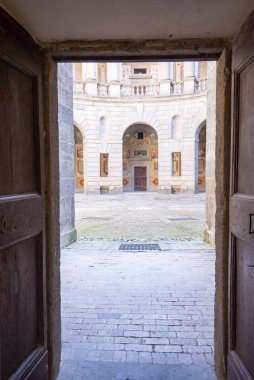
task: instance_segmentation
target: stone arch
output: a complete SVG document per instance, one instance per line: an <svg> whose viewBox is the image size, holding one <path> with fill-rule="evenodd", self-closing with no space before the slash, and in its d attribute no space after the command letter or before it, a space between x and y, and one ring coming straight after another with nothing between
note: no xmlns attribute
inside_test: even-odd
<svg viewBox="0 0 254 380"><path fill-rule="evenodd" d="M122 136L126 130L131 126L135 124L142 124L150 126L152 126L156 132L158 136L158 140L160 138L160 134L161 128L160 122L156 119L155 113L149 110L147 112L142 109L134 111L129 113L128 116L123 119L122 126Z"/></svg>
<svg viewBox="0 0 254 380"><path fill-rule="evenodd" d="M196 192L205 191L206 185L206 120L204 120L198 127L195 132L195 190Z"/></svg>
<svg viewBox="0 0 254 380"><path fill-rule="evenodd" d="M158 175L158 132L152 127L145 123L134 123L124 130L122 139L123 143L123 187L124 191L157 191L159 182Z"/></svg>
<svg viewBox="0 0 254 380"><path fill-rule="evenodd" d="M76 126L76 124L74 124L74 138L75 144L83 144L84 140L84 137L82 132L79 127Z"/></svg>
<svg viewBox="0 0 254 380"><path fill-rule="evenodd" d="M82 132L83 136L83 137L87 135L89 128L89 123L87 119L83 110L78 110L74 108L73 113L74 125Z"/></svg>
<svg viewBox="0 0 254 380"><path fill-rule="evenodd" d="M74 151L75 157L74 163L75 167L74 166L75 182L75 191L78 192L83 192L84 190L84 140L85 142L84 136L81 130L74 124L74 139L75 147Z"/></svg>
<svg viewBox="0 0 254 380"><path fill-rule="evenodd" d="M174 139L181 139L182 137L182 126L181 119L180 115L175 115L172 117L171 124L171 138Z"/></svg>

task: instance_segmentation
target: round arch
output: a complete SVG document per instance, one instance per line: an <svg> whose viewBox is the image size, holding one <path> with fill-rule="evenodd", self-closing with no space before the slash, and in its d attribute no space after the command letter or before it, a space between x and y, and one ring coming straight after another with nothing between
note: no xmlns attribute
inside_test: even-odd
<svg viewBox="0 0 254 380"><path fill-rule="evenodd" d="M198 127L196 130L195 135L195 192L200 192L205 191L206 187L206 120L204 120Z"/></svg>
<svg viewBox="0 0 254 380"><path fill-rule="evenodd" d="M160 135L161 126L160 123L156 117L156 113L151 111L150 113L141 112L134 111L130 113L125 117L122 122L122 134L131 126L137 124L142 124L150 126L152 126L157 133L159 139Z"/></svg>
<svg viewBox="0 0 254 380"><path fill-rule="evenodd" d="M123 147L123 191L157 191L159 182L158 175L158 132L152 127L145 123L139 123L135 122L127 128L125 130L122 137Z"/></svg>

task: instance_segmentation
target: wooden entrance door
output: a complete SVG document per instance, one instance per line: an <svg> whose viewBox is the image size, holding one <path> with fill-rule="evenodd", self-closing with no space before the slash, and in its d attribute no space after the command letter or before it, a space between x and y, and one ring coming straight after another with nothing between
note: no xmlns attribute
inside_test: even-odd
<svg viewBox="0 0 254 380"><path fill-rule="evenodd" d="M0 360L0 380L29 379L44 380L48 378L47 371L47 350L45 332L45 272L44 249L44 204L42 128L41 67L41 60L37 47L24 30L5 13L1 10L0 15L1 30L0 35L0 185L0 324L1 339Z"/></svg>
<svg viewBox="0 0 254 380"><path fill-rule="evenodd" d="M254 11L241 30L233 45L233 68L234 80L233 103L233 127L232 150L232 175L230 205L230 252L229 275L230 279L229 286L230 301L229 318L229 333L228 380L254 380L254 99Z"/></svg>
<svg viewBox="0 0 254 380"><path fill-rule="evenodd" d="M135 167L134 170L134 190L137 191L147 191L147 168L145 167Z"/></svg>

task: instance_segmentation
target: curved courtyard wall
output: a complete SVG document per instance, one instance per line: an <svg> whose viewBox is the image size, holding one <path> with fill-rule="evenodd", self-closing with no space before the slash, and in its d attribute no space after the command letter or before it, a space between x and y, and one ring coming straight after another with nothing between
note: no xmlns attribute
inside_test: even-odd
<svg viewBox="0 0 254 380"><path fill-rule="evenodd" d="M158 191L169 192L173 190L180 191L195 191L195 138L196 130L206 118L207 108L207 101L206 94L197 94L151 98L125 98L89 97L81 92L74 91L74 122L84 135L84 191L88 193L99 193L102 187L107 187L110 192L123 192L123 135L127 128L134 124L146 124L154 128L158 135ZM100 177L100 153L109 153L108 177ZM181 152L181 175L174 175L172 157L172 152ZM103 117L105 132L100 132L100 121ZM178 131L174 133L176 115L177 119Z"/></svg>

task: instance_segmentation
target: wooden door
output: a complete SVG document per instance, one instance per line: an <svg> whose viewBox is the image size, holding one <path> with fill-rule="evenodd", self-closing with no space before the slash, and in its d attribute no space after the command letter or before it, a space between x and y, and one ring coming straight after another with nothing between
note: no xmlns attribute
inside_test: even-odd
<svg viewBox="0 0 254 380"><path fill-rule="evenodd" d="M135 167L134 170L134 190L137 191L146 191L147 189L147 171L146 167Z"/></svg>
<svg viewBox="0 0 254 380"><path fill-rule="evenodd" d="M44 245L44 205L42 128L41 67L41 60L37 47L23 29L4 12L0 10L0 165L0 317L1 346L0 355L0 380L29 379L43 380L47 379L47 353L45 331L45 278Z"/></svg>
<svg viewBox="0 0 254 380"><path fill-rule="evenodd" d="M232 150L232 173L230 204L230 230L229 295L230 299L229 320L229 333L228 380L254 380L254 14L253 12L243 27L233 45L233 71L234 79L233 102L233 127Z"/></svg>

